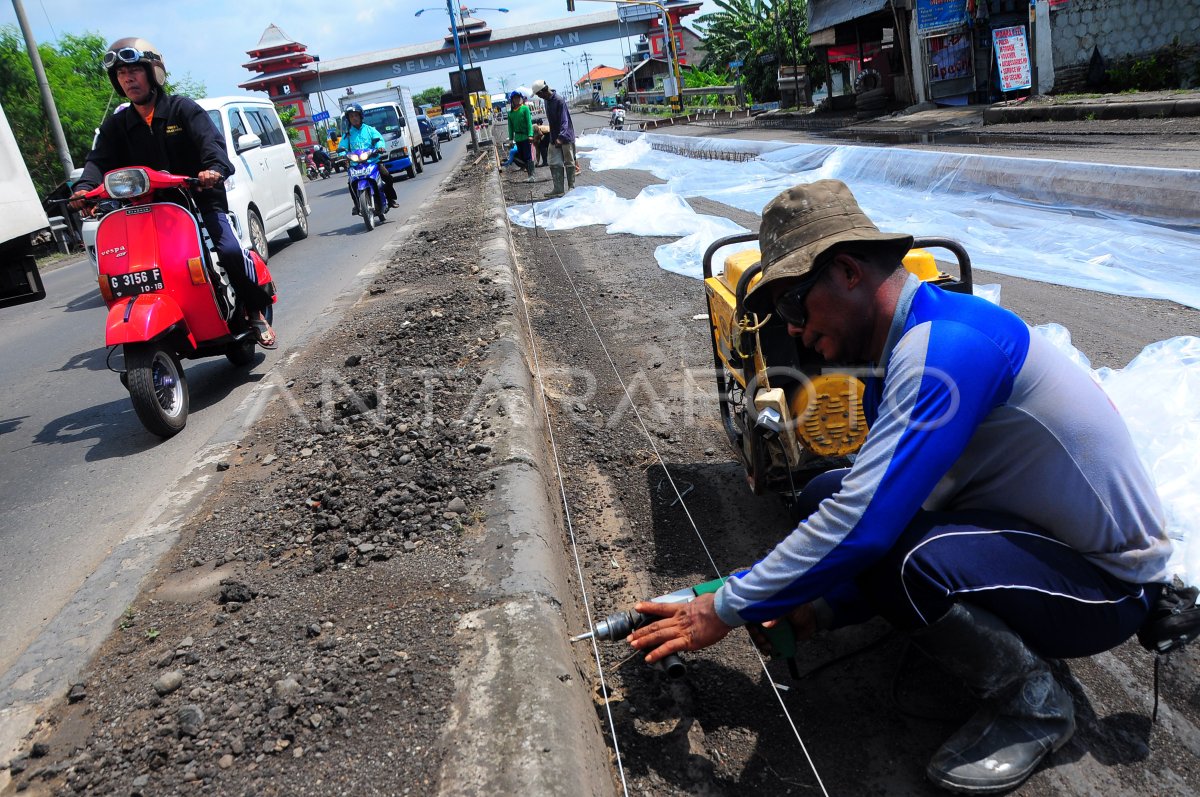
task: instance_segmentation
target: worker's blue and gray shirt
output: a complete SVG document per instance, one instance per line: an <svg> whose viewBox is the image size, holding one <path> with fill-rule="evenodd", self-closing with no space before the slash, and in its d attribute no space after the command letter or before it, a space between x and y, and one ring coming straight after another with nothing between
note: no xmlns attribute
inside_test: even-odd
<svg viewBox="0 0 1200 797"><path fill-rule="evenodd" d="M1164 516L1155 488L1136 453L1128 429L1106 395L1087 373L1011 312L976 297L945 292L910 276L904 286L875 377L868 378L864 405L870 431L840 490L741 578L730 579L716 595L716 612L730 626L763 621L843 587L890 549L918 511L986 510L1014 515L1045 530L1109 574L1129 583L1165 582L1171 546L1163 528Z"/></svg>

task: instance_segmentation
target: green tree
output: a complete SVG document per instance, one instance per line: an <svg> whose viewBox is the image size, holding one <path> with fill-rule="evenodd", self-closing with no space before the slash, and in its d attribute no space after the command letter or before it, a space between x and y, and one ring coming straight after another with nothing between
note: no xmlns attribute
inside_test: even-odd
<svg viewBox="0 0 1200 797"><path fill-rule="evenodd" d="M191 72L185 72L182 76L174 77L169 76L164 88L166 93L185 96L195 100L202 99L207 96L207 89L204 83L192 77Z"/></svg>
<svg viewBox="0 0 1200 797"><path fill-rule="evenodd" d="M713 0L719 11L697 18L697 27L702 33L707 54L701 66L706 69L724 69L732 61L742 61L741 73L747 92L762 100L773 100L779 97L776 79L779 64L796 64L809 66L809 75L814 75L815 57L807 32L807 0Z"/></svg>
<svg viewBox="0 0 1200 797"><path fill-rule="evenodd" d="M724 86L733 84L733 76L726 70L707 70L695 68L683 70L682 74L684 86L688 88L701 88L709 86ZM715 94L693 95L687 99L689 103L696 103L708 107L718 107L724 102L723 95Z"/></svg>
<svg viewBox="0 0 1200 797"><path fill-rule="evenodd" d="M443 94L448 92L448 89L440 87L431 87L420 92L414 96L414 104L419 105L425 104L440 105Z"/></svg>
<svg viewBox="0 0 1200 797"><path fill-rule="evenodd" d="M101 62L108 42L95 33L62 34L55 45L39 44L39 51L72 159L76 166L82 166L91 147L95 132L107 114L126 99L114 90ZM23 37L15 26L0 26L0 99L30 173L39 192L44 195L64 180L62 170ZM165 90L195 98L205 97L205 85L186 74L168 82Z"/></svg>
<svg viewBox="0 0 1200 797"><path fill-rule="evenodd" d="M300 131L295 128L290 126L297 114L298 110L297 106L293 105L275 105L277 112L291 142L294 144L300 137Z"/></svg>
<svg viewBox="0 0 1200 797"><path fill-rule="evenodd" d="M109 107L115 106L115 93L100 62L108 43L93 32L81 35L63 34L56 46L39 45L39 51L73 161L82 166L95 132ZM40 193L47 193L60 183L64 177L23 38L15 26L0 27L0 99L33 180Z"/></svg>

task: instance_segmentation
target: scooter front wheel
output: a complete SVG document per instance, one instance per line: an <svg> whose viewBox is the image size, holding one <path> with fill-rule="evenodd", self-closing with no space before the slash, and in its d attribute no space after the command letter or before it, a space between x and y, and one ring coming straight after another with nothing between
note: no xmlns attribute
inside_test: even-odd
<svg viewBox="0 0 1200 797"><path fill-rule="evenodd" d="M358 202L359 212L368 231L373 230L376 224L373 192L369 189L360 190L358 196Z"/></svg>
<svg viewBox="0 0 1200 797"><path fill-rule="evenodd" d="M135 411L146 428L153 433L164 438L172 437L184 428L188 415L189 394L185 376L178 357L157 343L126 344L124 351L128 386Z"/></svg>

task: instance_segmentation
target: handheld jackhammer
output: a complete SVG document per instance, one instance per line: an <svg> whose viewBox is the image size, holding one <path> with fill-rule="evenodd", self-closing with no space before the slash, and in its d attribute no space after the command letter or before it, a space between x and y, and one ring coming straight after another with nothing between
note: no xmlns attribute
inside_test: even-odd
<svg viewBox="0 0 1200 797"><path fill-rule="evenodd" d="M633 609L612 614L595 625L591 631L572 637L571 641L576 642L593 638L609 641L618 641L626 638L636 629L658 618L647 616ZM784 621L771 628L756 626L772 645L772 658L788 658L794 674L795 638L789 622ZM715 592L727 581L723 577L678 590L652 599L654 603L687 603L702 595ZM669 678L681 678L686 672L686 666L677 654L671 654L658 662Z"/></svg>

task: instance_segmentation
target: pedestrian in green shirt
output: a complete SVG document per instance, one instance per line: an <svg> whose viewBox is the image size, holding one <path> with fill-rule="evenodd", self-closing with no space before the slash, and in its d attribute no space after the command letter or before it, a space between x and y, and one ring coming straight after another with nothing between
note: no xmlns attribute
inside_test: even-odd
<svg viewBox="0 0 1200 797"><path fill-rule="evenodd" d="M533 134L532 115L529 106L525 104L523 95L519 92L515 91L510 94L511 109L508 118L508 132L509 140L515 144L517 148L516 162L526 168L528 176L525 182L534 182L534 162L531 150L531 146Z"/></svg>

